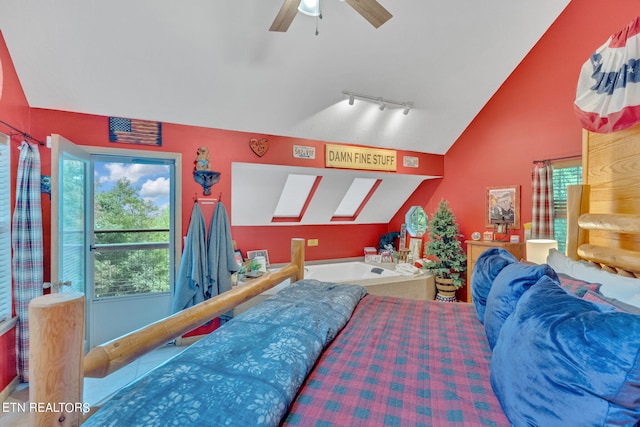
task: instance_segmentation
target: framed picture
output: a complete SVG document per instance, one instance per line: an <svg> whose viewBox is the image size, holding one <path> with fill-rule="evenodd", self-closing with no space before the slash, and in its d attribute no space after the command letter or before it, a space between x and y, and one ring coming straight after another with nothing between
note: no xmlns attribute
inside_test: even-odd
<svg viewBox="0 0 640 427"><path fill-rule="evenodd" d="M487 231L483 233L483 240L485 241L489 241L493 240L494 235L493 232L491 232Z"/></svg>
<svg viewBox="0 0 640 427"><path fill-rule="evenodd" d="M252 259L258 256L264 256L265 258L267 268L270 265L268 255L268 251L266 250L254 250L250 251L247 251L247 257L248 259Z"/></svg>
<svg viewBox="0 0 640 427"><path fill-rule="evenodd" d="M240 250L236 250L234 251L235 259L238 265L242 265L244 261L244 259Z"/></svg>
<svg viewBox="0 0 640 427"><path fill-rule="evenodd" d="M510 229L514 229L520 228L520 187L516 185L511 186L493 187L487 187L486 198L486 206L485 210L486 216L486 227L493 227L497 222L508 223Z"/></svg>

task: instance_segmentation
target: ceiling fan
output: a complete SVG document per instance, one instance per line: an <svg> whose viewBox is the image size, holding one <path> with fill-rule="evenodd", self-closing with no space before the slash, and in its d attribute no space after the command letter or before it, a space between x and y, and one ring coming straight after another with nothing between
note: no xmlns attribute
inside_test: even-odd
<svg viewBox="0 0 640 427"><path fill-rule="evenodd" d="M392 14L375 0L344 0L362 16L376 28L378 28L392 17ZM284 0L283 4L272 24L269 31L286 32L296 15L300 4L302 0Z"/></svg>

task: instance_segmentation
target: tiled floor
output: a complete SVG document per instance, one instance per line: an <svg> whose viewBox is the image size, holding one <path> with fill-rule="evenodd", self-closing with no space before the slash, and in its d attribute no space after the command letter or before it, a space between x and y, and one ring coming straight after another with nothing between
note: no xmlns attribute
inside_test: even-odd
<svg viewBox="0 0 640 427"><path fill-rule="evenodd" d="M144 356L106 377L100 379L90 378L86 378L84 382L84 392L83 403L87 403L92 407L106 400L115 392L122 387L186 348L172 345L166 345ZM4 411L12 406L6 404L0 407L0 427L29 427L27 413ZM23 402L28 401L28 389L26 384L21 384L10 396L6 402Z"/></svg>

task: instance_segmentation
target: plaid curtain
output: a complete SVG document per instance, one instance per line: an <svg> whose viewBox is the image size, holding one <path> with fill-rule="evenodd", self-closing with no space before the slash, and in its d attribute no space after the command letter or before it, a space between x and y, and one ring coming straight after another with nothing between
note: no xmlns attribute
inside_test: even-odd
<svg viewBox="0 0 640 427"><path fill-rule="evenodd" d="M28 382L29 353L28 304L33 298L42 295L43 273L43 244L40 181L40 157L37 145L33 145L23 142L20 148L20 152L17 175L16 194L16 204L13 216L12 230L14 297L16 311L18 318L17 335L16 339L18 374L22 382Z"/></svg>
<svg viewBox="0 0 640 427"><path fill-rule="evenodd" d="M532 171L532 187L533 191L532 220L531 239L554 239L554 228L553 221L554 217L553 206L553 168L549 162L546 162L541 165L535 164Z"/></svg>

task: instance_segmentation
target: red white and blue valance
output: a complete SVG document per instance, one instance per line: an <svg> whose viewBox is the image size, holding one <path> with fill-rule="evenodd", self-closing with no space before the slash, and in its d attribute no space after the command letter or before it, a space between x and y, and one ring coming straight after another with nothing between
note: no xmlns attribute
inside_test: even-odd
<svg viewBox="0 0 640 427"><path fill-rule="evenodd" d="M628 128L640 122L640 17L637 17L621 31L611 36L604 45L597 49L582 67L578 83L574 108L582 127L590 131L601 133L608 133Z"/></svg>

